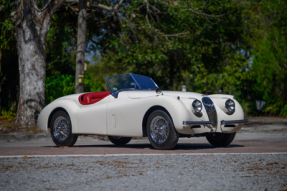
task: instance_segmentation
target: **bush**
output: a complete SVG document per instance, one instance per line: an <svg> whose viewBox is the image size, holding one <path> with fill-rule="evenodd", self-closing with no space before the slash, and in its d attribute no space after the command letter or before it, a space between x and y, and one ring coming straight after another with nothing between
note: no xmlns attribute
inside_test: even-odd
<svg viewBox="0 0 287 191"><path fill-rule="evenodd" d="M60 75L56 78L47 77L46 80L46 104L47 104L53 101L58 98L67 95L76 93L75 92L75 77L72 75L62 74L64 75ZM94 83L91 78L90 76L86 75L84 77L84 84L85 82L84 88L85 92L93 92L102 91L105 89L98 83Z"/></svg>
<svg viewBox="0 0 287 191"><path fill-rule="evenodd" d="M46 80L46 104L47 104L58 98L66 95L73 94L75 91L75 83L74 76L65 74L61 75L56 78L47 77Z"/></svg>
<svg viewBox="0 0 287 191"><path fill-rule="evenodd" d="M278 113L279 115L281 109L284 105L285 104L281 104L283 103L279 101L279 102L271 104L267 104L266 108L264 109L264 113L265 112L271 115L277 115L278 117Z"/></svg>
<svg viewBox="0 0 287 191"><path fill-rule="evenodd" d="M7 110L9 111L3 110L2 110L0 119L1 118L3 121L5 119L14 120L16 116L16 113L12 110Z"/></svg>
<svg viewBox="0 0 287 191"><path fill-rule="evenodd" d="M283 117L287 118L287 104L281 109L280 114L280 115L278 116Z"/></svg>

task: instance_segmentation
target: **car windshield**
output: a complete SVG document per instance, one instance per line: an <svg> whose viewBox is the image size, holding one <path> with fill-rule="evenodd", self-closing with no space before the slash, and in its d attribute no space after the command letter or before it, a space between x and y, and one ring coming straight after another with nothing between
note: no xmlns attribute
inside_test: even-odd
<svg viewBox="0 0 287 191"><path fill-rule="evenodd" d="M158 87L156 83L150 78L146 76L135 74L130 73L126 74L122 74L108 77L107 80L108 86L109 84L110 89L114 95L116 95L115 93L120 91L127 90L156 90Z"/></svg>

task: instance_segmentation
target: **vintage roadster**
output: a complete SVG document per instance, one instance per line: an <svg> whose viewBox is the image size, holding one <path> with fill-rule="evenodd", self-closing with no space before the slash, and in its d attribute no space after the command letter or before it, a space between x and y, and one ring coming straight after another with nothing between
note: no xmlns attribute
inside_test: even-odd
<svg viewBox="0 0 287 191"><path fill-rule="evenodd" d="M77 94L62 97L54 101L45 107L39 115L37 122L38 128L46 131L50 130L52 139L57 146L73 146L76 142L79 135L88 134L107 135L110 141L116 145L123 145L128 143L132 137L148 137L151 144L155 149L171 149L175 147L180 137L205 136L211 145L221 147L229 145L233 140L237 131L241 129L242 125L246 122L242 108L233 96L221 94L205 95L198 93L174 91L161 91L157 84L150 78L146 76L129 73L109 77L106 79L110 90L106 92L96 92Z"/></svg>

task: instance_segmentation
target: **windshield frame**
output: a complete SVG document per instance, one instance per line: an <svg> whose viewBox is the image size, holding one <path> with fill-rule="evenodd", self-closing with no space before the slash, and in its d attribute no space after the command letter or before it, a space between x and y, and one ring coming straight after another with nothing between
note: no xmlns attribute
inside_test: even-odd
<svg viewBox="0 0 287 191"><path fill-rule="evenodd" d="M116 99L118 96L119 92L126 91L144 90L148 90L149 89L143 89L140 85L138 81L136 79L133 73L127 73L125 74L121 74L107 77L106 80L111 92L112 92L112 94ZM124 75L129 75L131 76L133 80L136 84L138 88L139 89L130 89L130 88L118 90L116 91L113 90L109 82L109 78L111 78L117 76L121 76ZM150 79L154 84L156 88L157 87L158 89L158 85L153 81L153 79L147 76L142 75L138 74L137 75L143 76ZM151 89L149 90L151 91L153 90Z"/></svg>

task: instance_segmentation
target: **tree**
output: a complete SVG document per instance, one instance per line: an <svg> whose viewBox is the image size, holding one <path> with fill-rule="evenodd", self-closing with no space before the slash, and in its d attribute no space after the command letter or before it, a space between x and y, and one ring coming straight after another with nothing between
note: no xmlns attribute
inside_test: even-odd
<svg viewBox="0 0 287 191"><path fill-rule="evenodd" d="M243 16L245 23L243 34L245 42L245 44L249 45L246 50L251 53L252 61L249 74L249 78L254 80L251 86L251 92L253 108L256 108L255 104L255 100L262 100L266 101L266 105L264 112L274 115L274 114L278 115L283 110L285 105L287 105L287 98L286 94L287 88L286 78L287 74L286 62L287 50L286 52L287 32L286 28L287 24L286 19L287 12L286 10L287 2L282 0L277 1L275 0L263 0L255 2L249 2ZM255 110L257 114L259 112Z"/></svg>
<svg viewBox="0 0 287 191"><path fill-rule="evenodd" d="M240 8L234 1L221 2L223 1L212 1L208 2L179 0L180 1L151 1L131 1L128 6L124 6L120 13L120 29L117 35L110 36L107 38L103 38L102 45L103 58L100 62L100 65L95 66L99 76L104 74L108 75L121 72L130 72L139 73L151 76L164 89L180 89L179 85L184 82L183 75L184 72L191 73L202 72L197 70L201 68L196 66L204 65L211 72L220 71L221 65L225 60L230 51L230 45L236 42L239 38L237 25L242 21L239 20ZM109 74L106 74L108 70Z"/></svg>
<svg viewBox="0 0 287 191"><path fill-rule="evenodd" d="M16 122L25 126L30 126L35 124L34 116L35 112L42 110L43 105L45 105L45 78L46 74L45 70L46 66L46 37L49 29L51 17L57 9L65 0L49 0L46 5L39 9L36 1L32 0L19 0L16 11L11 14L11 20L14 26L14 33L17 45L17 49L19 60L20 90L18 108L16 119Z"/></svg>
<svg viewBox="0 0 287 191"><path fill-rule="evenodd" d="M39 9L36 0L19 0L16 11L11 14L11 20L14 26L14 33L17 44L17 49L19 60L20 90L18 108L16 122L22 125L34 125L34 113L40 111L45 102L46 50L46 39L49 29L52 16L59 7L63 4L64 0L50 0ZM187 31L183 31L185 23L181 21L181 31L172 30L167 33L162 34L157 31L164 31L168 26L161 27L159 23L169 18L174 24L179 14L176 14L176 11L181 12L183 18L186 12L202 18L208 21L219 19L226 14L215 15L216 10L210 12L211 14L204 13L206 7L204 3L202 10L196 11L190 7L194 4L187 3L185 6L187 11L183 12L177 8L177 2L173 3L169 2L166 7L164 2L150 1L145 0L143 1L129 1L124 4L128 10L131 5L140 12L145 11L145 29L143 32L151 36L156 35L158 41L165 40L163 45L159 44L161 52L156 58L169 59L171 79L170 86L173 86L173 75L181 62L177 62L176 68L173 64L176 57L181 56L180 45L177 41L177 37L185 36L191 32L201 32L197 30ZM106 1L106 5L90 2L90 6L97 11L91 11L92 16L99 10L107 17L115 21L122 20L119 24L123 26L134 20L134 14L128 12L123 15L124 11L121 7L123 0L115 1ZM136 25L132 24L126 32L125 37L132 37L135 42L137 38L134 34ZM78 0L66 0L67 2L78 3ZM172 12L166 16L163 11ZM184 0L179 3L186 3ZM174 37L175 40L169 40ZM232 5L228 4L227 8ZM133 50L129 48L127 51ZM216 0L216 3L221 2ZM210 11L208 8L206 11ZM148 57L153 58L154 56Z"/></svg>
<svg viewBox="0 0 287 191"><path fill-rule="evenodd" d="M59 7L63 4L64 0L49 0L46 4L44 3L41 9L38 8L37 1L33 0L19 0L16 11L11 14L11 20L14 26L14 33L17 44L17 49L19 60L20 88L19 100L16 121L18 123L25 126L30 126L36 124L34 119L35 113L40 112L45 104L45 82L46 70L45 72L46 64L46 38L49 30L51 17ZM94 4L93 7L110 11L116 11L122 1L119 1L120 4L112 7L99 4ZM77 1L69 1L72 2L79 2Z"/></svg>

